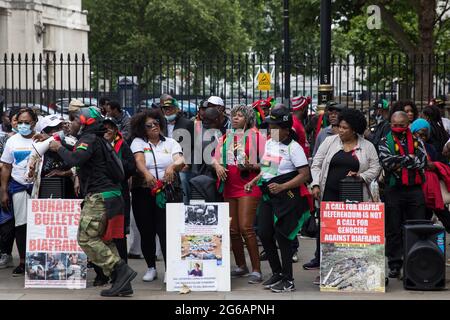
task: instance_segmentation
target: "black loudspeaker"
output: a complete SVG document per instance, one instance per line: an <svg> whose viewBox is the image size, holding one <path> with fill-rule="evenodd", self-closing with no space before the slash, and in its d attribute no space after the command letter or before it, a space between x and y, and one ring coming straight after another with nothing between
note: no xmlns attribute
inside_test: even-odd
<svg viewBox="0 0 450 320"><path fill-rule="evenodd" d="M352 177L348 176L339 181L339 198L341 202L352 201L363 202L363 179L359 177Z"/></svg>
<svg viewBox="0 0 450 320"><path fill-rule="evenodd" d="M441 226L432 224L432 222L425 220L418 220L416 221L407 221L404 227L404 254L403 277L403 284L405 289L410 290L419 290L424 291L445 289L445 278L446 266L445 259L446 255L445 250L445 229Z"/></svg>
<svg viewBox="0 0 450 320"><path fill-rule="evenodd" d="M42 181L41 182L39 192L39 198L65 198L65 190L66 186L65 183L65 179L62 177L45 177L40 180Z"/></svg>

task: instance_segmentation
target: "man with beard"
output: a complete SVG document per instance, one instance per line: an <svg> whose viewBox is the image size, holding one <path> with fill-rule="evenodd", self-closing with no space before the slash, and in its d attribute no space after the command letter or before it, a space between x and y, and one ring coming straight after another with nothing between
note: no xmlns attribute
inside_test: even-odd
<svg viewBox="0 0 450 320"><path fill-rule="evenodd" d="M105 275L113 278L113 284L110 289L101 291L101 295L109 297L129 295L133 293L131 282L137 274L120 257L113 241L114 238L124 238L124 204L120 189L120 183L124 176L123 169L112 148L104 138L105 130L102 117L98 109L94 107L80 109L79 113L73 118L71 129L73 135L78 135L79 139L75 146L73 151L69 151L56 141L50 142L50 150L56 152L68 166L75 166L79 168L78 174L84 199L80 219L78 233L78 242L80 246L94 264L102 268ZM116 171L122 170L121 174Z"/></svg>

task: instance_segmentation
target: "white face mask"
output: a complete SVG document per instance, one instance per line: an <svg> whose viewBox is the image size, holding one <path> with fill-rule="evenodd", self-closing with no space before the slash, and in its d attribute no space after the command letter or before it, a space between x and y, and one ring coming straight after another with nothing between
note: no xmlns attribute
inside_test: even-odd
<svg viewBox="0 0 450 320"><path fill-rule="evenodd" d="M177 115L178 114L174 114L172 115L167 116L167 114L165 117L168 122L171 122L175 120Z"/></svg>

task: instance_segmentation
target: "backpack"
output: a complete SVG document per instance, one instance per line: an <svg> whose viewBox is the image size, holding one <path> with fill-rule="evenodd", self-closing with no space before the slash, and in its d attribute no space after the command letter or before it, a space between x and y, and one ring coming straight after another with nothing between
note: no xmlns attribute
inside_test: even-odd
<svg viewBox="0 0 450 320"><path fill-rule="evenodd" d="M99 137L100 144L102 148L103 154L104 154L107 167L107 175L112 179L114 183L121 183L124 181L125 177L124 169L121 161L113 148L110 143L103 138L104 137Z"/></svg>

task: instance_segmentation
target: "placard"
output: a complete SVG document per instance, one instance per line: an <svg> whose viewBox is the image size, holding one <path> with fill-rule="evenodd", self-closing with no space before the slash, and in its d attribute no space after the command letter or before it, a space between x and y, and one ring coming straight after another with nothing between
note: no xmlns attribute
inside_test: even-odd
<svg viewBox="0 0 450 320"><path fill-rule="evenodd" d="M79 289L86 288L87 262L87 256L79 246L77 240L77 233L81 210L80 205L82 200L62 199L29 199L28 204L27 229L27 241L25 271L25 288L60 288Z"/></svg>
<svg viewBox="0 0 450 320"><path fill-rule="evenodd" d="M188 288L192 291L230 291L231 286L230 271L230 249L229 226L229 210L228 203L206 203L185 205L181 203L167 203L167 291L179 291L183 288Z"/></svg>
<svg viewBox="0 0 450 320"><path fill-rule="evenodd" d="M320 291L351 291L374 292L385 292L385 246L384 223L384 203L373 203L369 202L357 203L331 202L321 202L321 236Z"/></svg>

